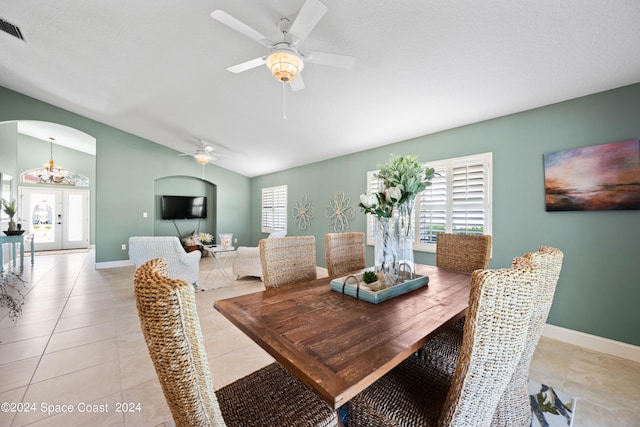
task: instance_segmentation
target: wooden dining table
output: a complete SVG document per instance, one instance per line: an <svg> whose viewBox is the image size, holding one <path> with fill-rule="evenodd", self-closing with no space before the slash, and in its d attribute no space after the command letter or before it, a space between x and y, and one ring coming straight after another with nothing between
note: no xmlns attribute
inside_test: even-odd
<svg viewBox="0 0 640 427"><path fill-rule="evenodd" d="M330 289L330 279L326 278L216 301L214 307L274 358L278 362L314 391L332 407L337 409L412 354L439 332L464 316L468 304L471 275L464 273L450 271L427 265L416 265L416 274L429 276L429 282L426 286L377 304L368 303Z"/></svg>

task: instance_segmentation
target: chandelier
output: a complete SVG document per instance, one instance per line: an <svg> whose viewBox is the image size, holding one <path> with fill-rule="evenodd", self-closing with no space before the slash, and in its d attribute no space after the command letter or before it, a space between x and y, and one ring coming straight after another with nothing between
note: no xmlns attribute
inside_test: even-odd
<svg viewBox="0 0 640 427"><path fill-rule="evenodd" d="M276 79L284 83L291 82L304 67L304 63L300 57L295 54L292 50L286 49L278 50L272 53L267 57L266 64Z"/></svg>
<svg viewBox="0 0 640 427"><path fill-rule="evenodd" d="M61 184L66 183L65 179L69 173L60 165L56 166L54 165L53 152L53 142L55 138L49 136L50 142L50 158L49 162L43 165L45 169L41 169L36 172L38 179L38 183Z"/></svg>

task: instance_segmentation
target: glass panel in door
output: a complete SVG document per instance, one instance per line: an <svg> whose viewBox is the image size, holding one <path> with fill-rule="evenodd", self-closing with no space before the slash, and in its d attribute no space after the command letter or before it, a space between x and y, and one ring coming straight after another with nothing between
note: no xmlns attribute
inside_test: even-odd
<svg viewBox="0 0 640 427"><path fill-rule="evenodd" d="M63 192L63 207L62 236L63 241L62 244L64 249L83 248L88 247L89 241L89 217L88 208L89 190L80 190L64 189Z"/></svg>
<svg viewBox="0 0 640 427"><path fill-rule="evenodd" d="M59 190L41 191L32 190L27 192L29 195L27 204L28 208L29 230L34 236L35 250L53 250L62 248L61 241L61 227L57 217L61 217L61 193Z"/></svg>

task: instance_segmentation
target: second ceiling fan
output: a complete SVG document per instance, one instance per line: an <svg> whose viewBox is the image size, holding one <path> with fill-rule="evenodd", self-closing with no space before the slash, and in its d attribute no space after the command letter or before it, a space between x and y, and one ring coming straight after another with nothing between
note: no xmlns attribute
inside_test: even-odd
<svg viewBox="0 0 640 427"><path fill-rule="evenodd" d="M266 64L276 79L284 83L289 83L293 91L304 89L304 83L300 74L306 62L349 69L356 62L353 56L299 49L299 45L303 42L327 11L327 7L318 0L306 0L302 8L293 22L283 17L278 24L278 29L281 34L280 38L275 41L268 40L264 35L223 11L217 9L210 14L213 18L266 47L270 50L269 54L235 65L227 69L234 73L239 73Z"/></svg>

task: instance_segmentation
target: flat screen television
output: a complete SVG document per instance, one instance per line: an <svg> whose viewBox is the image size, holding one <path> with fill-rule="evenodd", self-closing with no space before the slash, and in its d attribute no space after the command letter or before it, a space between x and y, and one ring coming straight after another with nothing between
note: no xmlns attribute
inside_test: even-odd
<svg viewBox="0 0 640 427"><path fill-rule="evenodd" d="M163 195L161 201L161 213L162 219L168 220L183 219L207 219L207 198L204 196L177 196Z"/></svg>

